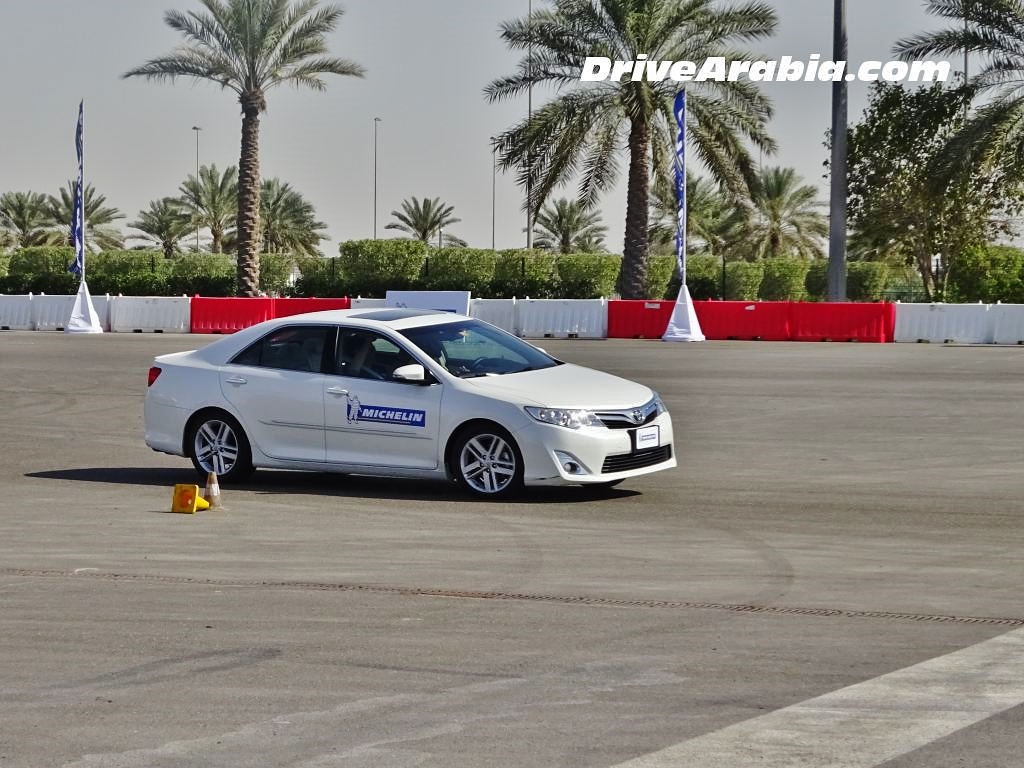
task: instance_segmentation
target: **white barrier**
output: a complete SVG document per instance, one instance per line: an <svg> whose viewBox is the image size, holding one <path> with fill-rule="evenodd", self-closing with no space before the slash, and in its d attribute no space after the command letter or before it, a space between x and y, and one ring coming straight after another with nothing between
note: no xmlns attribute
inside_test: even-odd
<svg viewBox="0 0 1024 768"><path fill-rule="evenodd" d="M992 320L993 332L993 343L998 344L1018 345L1024 343L1024 305L1014 304L997 304L991 306L989 312Z"/></svg>
<svg viewBox="0 0 1024 768"><path fill-rule="evenodd" d="M473 317L496 326L512 334L518 334L517 307L517 301L514 297L510 299L472 299L470 307L470 315Z"/></svg>
<svg viewBox="0 0 1024 768"><path fill-rule="evenodd" d="M915 342L924 341L936 343L952 342L978 344L989 344L993 342L993 327L988 305L982 304L950 305L946 304L909 304L897 303L896 309L895 342Z"/></svg>
<svg viewBox="0 0 1024 768"><path fill-rule="evenodd" d="M32 320L32 294L21 296L0 295L0 330L29 330L33 329Z"/></svg>
<svg viewBox="0 0 1024 768"><path fill-rule="evenodd" d="M541 300L525 299L517 302L518 327L519 335L528 338L607 338L607 303L605 298L583 300Z"/></svg>
<svg viewBox="0 0 1024 768"><path fill-rule="evenodd" d="M31 301L32 311L32 329L37 330L63 330L69 320L77 295L50 295L40 294L34 296ZM98 296L94 295L91 298L101 326L106 331L110 331L110 307L111 299L109 295Z"/></svg>
<svg viewBox="0 0 1024 768"><path fill-rule="evenodd" d="M190 298L186 296L176 297L150 297L118 296L112 298L110 304L110 331L115 332L131 332L186 333L190 332Z"/></svg>
<svg viewBox="0 0 1024 768"><path fill-rule="evenodd" d="M350 299L352 309L384 307L386 303L386 298L367 298L358 297Z"/></svg>

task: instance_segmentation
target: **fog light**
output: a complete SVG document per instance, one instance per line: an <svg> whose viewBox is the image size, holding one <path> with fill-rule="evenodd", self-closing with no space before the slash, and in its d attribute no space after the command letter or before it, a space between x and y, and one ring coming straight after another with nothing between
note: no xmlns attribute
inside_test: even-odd
<svg viewBox="0 0 1024 768"><path fill-rule="evenodd" d="M563 471L570 475L587 475L589 471L578 458L568 452L560 451L555 451L555 456Z"/></svg>

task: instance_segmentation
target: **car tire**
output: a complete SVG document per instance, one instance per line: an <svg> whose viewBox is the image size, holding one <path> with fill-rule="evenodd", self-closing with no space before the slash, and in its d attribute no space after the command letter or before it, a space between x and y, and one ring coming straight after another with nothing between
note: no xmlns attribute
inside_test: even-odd
<svg viewBox="0 0 1024 768"><path fill-rule="evenodd" d="M231 483L246 479L253 473L250 445L244 431L236 419L226 413L218 411L211 411L204 414L194 422L188 436L188 454L199 475L204 478L212 471L216 473L220 482Z"/></svg>
<svg viewBox="0 0 1024 768"><path fill-rule="evenodd" d="M480 424L467 429L456 439L451 456L451 470L458 484L477 497L494 499L505 498L521 491L523 484L523 461L519 449L511 435L497 424Z"/></svg>

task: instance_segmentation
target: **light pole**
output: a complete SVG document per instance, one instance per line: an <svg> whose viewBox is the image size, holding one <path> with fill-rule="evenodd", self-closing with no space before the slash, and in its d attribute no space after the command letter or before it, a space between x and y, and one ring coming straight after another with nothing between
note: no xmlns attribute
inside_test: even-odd
<svg viewBox="0 0 1024 768"><path fill-rule="evenodd" d="M199 242L199 232L200 228L199 215L199 198L202 190L200 178L199 151L199 138L202 128L198 126L193 126L192 129L195 133L196 141L196 204L195 208L196 224L196 253L198 254L200 249Z"/></svg>
<svg viewBox="0 0 1024 768"><path fill-rule="evenodd" d="M377 240L377 211L378 207L377 198L377 167L378 145L378 127L382 120L378 117L374 117L373 124L374 128L373 175L373 239Z"/></svg>
<svg viewBox="0 0 1024 768"><path fill-rule="evenodd" d="M832 84L832 144L830 190L829 258L828 267L828 300L833 302L846 301L846 213L848 186L847 175L847 146L848 90L847 81L843 78ZM834 0L834 61L847 61L846 9L844 0Z"/></svg>
<svg viewBox="0 0 1024 768"><path fill-rule="evenodd" d="M495 236L496 226L496 153L497 145L495 136L490 138L492 153L492 251L496 250L496 240Z"/></svg>

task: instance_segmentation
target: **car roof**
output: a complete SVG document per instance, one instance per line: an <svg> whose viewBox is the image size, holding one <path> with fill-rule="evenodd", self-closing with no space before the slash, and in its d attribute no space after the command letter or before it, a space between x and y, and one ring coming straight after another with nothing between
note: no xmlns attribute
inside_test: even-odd
<svg viewBox="0 0 1024 768"><path fill-rule="evenodd" d="M193 351L194 355L211 363L222 364L253 342L275 329L292 325L325 324L332 325L341 324L368 330L389 330L397 332L410 328L445 324L473 319L467 316L439 310L382 307L341 310L329 310L300 314L269 320L246 328Z"/></svg>

